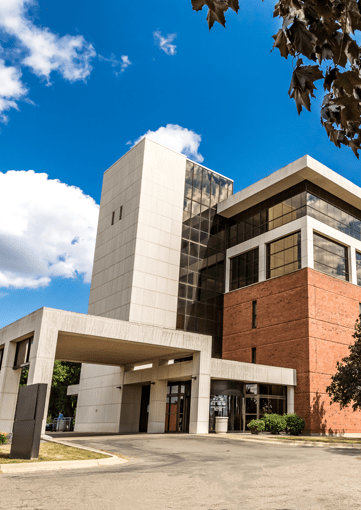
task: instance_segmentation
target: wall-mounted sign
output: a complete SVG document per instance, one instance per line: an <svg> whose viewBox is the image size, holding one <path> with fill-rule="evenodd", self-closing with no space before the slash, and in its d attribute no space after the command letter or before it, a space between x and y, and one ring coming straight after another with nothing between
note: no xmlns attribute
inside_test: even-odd
<svg viewBox="0 0 361 510"><path fill-rule="evenodd" d="M211 399L210 404L211 410L218 411L222 411L227 408L227 396L223 395L220 395L216 396L212 396Z"/></svg>

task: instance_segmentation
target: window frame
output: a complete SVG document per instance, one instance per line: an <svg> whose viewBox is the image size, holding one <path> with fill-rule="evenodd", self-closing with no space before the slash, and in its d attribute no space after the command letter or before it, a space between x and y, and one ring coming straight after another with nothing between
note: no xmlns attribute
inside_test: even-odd
<svg viewBox="0 0 361 510"><path fill-rule="evenodd" d="M238 254L230 258L229 259L229 291L235 290L249 286L259 282L259 246L254 248ZM241 277L240 272L241 263L240 265L240 259L252 253L253 253L252 261L248 263L246 258L243 263L245 269L243 277L245 284L240 286ZM247 266L252 268L252 275L247 278L247 272L246 270ZM238 274L237 278L232 278L233 272L237 272ZM234 263L237 264L237 268L232 267ZM247 283L248 279L252 280L251 283Z"/></svg>
<svg viewBox="0 0 361 510"><path fill-rule="evenodd" d="M33 342L33 336L31 336L16 343L16 349L13 368L15 370L30 366L30 358L31 346ZM20 347L20 345L24 344L26 342L27 344L26 349L25 362L23 363L18 363L18 358Z"/></svg>
<svg viewBox="0 0 361 510"><path fill-rule="evenodd" d="M253 300L255 301L252 301L252 329L253 329L257 328L257 300Z"/></svg>
<svg viewBox="0 0 361 510"><path fill-rule="evenodd" d="M349 250L349 246L342 243L331 238L326 235L315 230L313 230L313 265L315 270L327 275L334 277L342 281L350 282L350 271ZM315 253L315 249L322 250L336 257L338 256L344 258L334 252L325 249L319 246L315 242L315 236L335 245L338 247L343 249L345 255L344 259L345 267L345 278L332 273L323 271L315 267L316 263L323 267L333 269L338 269L333 267L316 260Z"/></svg>
<svg viewBox="0 0 361 510"><path fill-rule="evenodd" d="M266 280L290 274L302 268L301 263L302 258L301 249L302 241L301 230L297 230L281 237L272 240L266 244ZM282 253L290 249L297 247L297 259L293 261L276 267L272 269L270 267L270 262L271 256L278 253ZM271 245L275 243L291 237L297 235L297 244L279 251L273 254L270 253ZM285 272L271 277L271 271L285 267L298 262L298 268L294 270Z"/></svg>
<svg viewBox="0 0 361 510"><path fill-rule="evenodd" d="M252 362L253 364L257 364L257 351L256 347L252 347Z"/></svg>

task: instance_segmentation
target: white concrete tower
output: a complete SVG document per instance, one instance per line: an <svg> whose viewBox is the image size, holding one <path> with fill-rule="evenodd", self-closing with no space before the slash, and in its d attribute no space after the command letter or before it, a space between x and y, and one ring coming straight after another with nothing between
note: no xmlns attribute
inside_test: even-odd
<svg viewBox="0 0 361 510"><path fill-rule="evenodd" d="M88 314L166 327L176 329L176 319L182 223L186 157L160 145L149 139L143 139L105 172L102 191Z"/></svg>

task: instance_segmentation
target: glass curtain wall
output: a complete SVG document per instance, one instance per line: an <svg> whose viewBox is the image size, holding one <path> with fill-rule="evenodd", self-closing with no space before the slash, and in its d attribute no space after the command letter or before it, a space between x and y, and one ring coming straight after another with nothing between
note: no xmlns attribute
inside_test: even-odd
<svg viewBox="0 0 361 510"><path fill-rule="evenodd" d="M236 215L229 220L229 247L234 246L292 221L306 215L306 192L305 183L301 183L260 203L247 210Z"/></svg>
<svg viewBox="0 0 361 510"><path fill-rule="evenodd" d="M227 381L212 379L211 384L210 409L209 430L211 432L215 430L215 420L216 416L221 416L228 417L228 431L244 431L248 432L247 425L251 420L260 418L265 414L275 413L279 414L283 414L287 412L287 387L280 385L256 384L246 384L242 382L225 380Z"/></svg>
<svg viewBox="0 0 361 510"><path fill-rule="evenodd" d="M346 281L349 281L348 258L348 248L318 234L314 233L313 238L314 265L314 269Z"/></svg>
<svg viewBox="0 0 361 510"><path fill-rule="evenodd" d="M361 211L310 182L304 181L256 205L251 208L236 215L229 220L229 248L301 217L308 215L356 239L361 240Z"/></svg>
<svg viewBox="0 0 361 510"><path fill-rule="evenodd" d="M267 245L267 278L272 278L293 272L301 268L301 233L298 232L277 240Z"/></svg>
<svg viewBox="0 0 361 510"><path fill-rule="evenodd" d="M246 396L245 407L245 430L248 432L247 425L251 420L260 418L265 414L269 414L274 413L279 414L283 414L287 412L287 404L286 393L287 389L286 386L277 385L255 384L245 384L245 391Z"/></svg>
<svg viewBox="0 0 361 510"><path fill-rule="evenodd" d="M233 182L213 172L190 161L186 162L186 172L180 267L178 299L177 329L205 334L213 336L212 357L221 357L223 309L224 277L224 266L226 243L226 219L216 215L216 207L218 203L224 200L233 193Z"/></svg>
<svg viewBox="0 0 361 510"><path fill-rule="evenodd" d="M230 275L229 290L233 290L249 285L253 284L258 282L259 266L259 249L257 248L230 259Z"/></svg>

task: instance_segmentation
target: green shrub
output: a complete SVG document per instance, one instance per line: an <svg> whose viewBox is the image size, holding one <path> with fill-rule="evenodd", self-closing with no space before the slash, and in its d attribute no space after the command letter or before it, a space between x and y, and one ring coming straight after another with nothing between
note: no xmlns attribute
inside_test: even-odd
<svg viewBox="0 0 361 510"><path fill-rule="evenodd" d="M278 434L283 431L286 430L286 421L284 417L280 415L273 413L271 414L265 414L262 418L262 419L265 423L265 430L270 432L273 434Z"/></svg>
<svg viewBox="0 0 361 510"><path fill-rule="evenodd" d="M265 431L270 432L270 428L271 414L265 414L262 418L265 424Z"/></svg>
<svg viewBox="0 0 361 510"><path fill-rule="evenodd" d="M284 418L286 422L287 430L287 432L291 434L292 435L299 435L303 430L305 426L305 421L300 417L296 414L284 414Z"/></svg>
<svg viewBox="0 0 361 510"><path fill-rule="evenodd" d="M261 419L255 419L257 420L252 420L248 423L248 427L251 431L252 433L257 434L260 432L265 430L265 424L263 420Z"/></svg>
<svg viewBox="0 0 361 510"><path fill-rule="evenodd" d="M0 432L0 445L3 444L5 444L7 441L7 436L8 434L4 432Z"/></svg>

